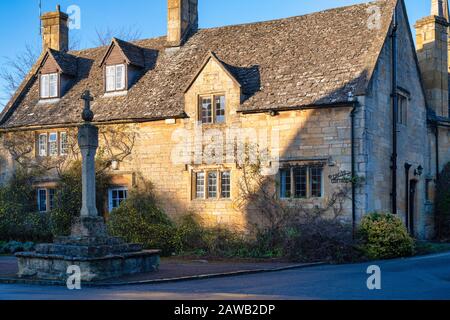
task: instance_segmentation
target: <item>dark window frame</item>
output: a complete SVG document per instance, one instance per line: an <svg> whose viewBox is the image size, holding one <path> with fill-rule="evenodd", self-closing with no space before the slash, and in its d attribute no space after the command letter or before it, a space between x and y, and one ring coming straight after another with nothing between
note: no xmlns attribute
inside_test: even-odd
<svg viewBox="0 0 450 320"><path fill-rule="evenodd" d="M325 193L324 176L324 166L318 165L303 165L299 166L292 165L280 168L278 175L278 195L281 200L298 199L319 199L323 198ZM297 187L302 184L297 183L297 177L296 172L301 170L305 170L306 176L306 192L302 191L303 193L298 192ZM316 184L320 185L320 190L314 187L314 170L320 170L320 180Z"/></svg>
<svg viewBox="0 0 450 320"><path fill-rule="evenodd" d="M225 93L214 93L210 94L203 94L198 96L198 106L197 110L198 114L198 121L202 124L208 125L219 124L225 124L227 120L227 99ZM211 103L210 108L210 115L211 121L207 122L204 121L203 106L203 99L209 99ZM217 98L222 98L223 106L219 109L218 108ZM218 110L219 110L223 110L223 114L218 115ZM216 120L221 117L220 121Z"/></svg>

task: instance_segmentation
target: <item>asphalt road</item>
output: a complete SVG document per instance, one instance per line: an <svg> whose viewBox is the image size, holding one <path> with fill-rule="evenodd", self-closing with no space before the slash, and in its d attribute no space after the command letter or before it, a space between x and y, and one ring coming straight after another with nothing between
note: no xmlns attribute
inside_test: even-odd
<svg viewBox="0 0 450 320"><path fill-rule="evenodd" d="M0 300L8 300L27 299L36 300L61 299L65 300L96 299L199 299L204 300L227 299L231 300L242 299L372 299L429 299L450 300L450 253L436 255L362 264L322 266L287 271L221 278L152 285L125 286L104 288L83 288L79 290L71 291L62 287L53 287L0 284ZM378 265L381 269L381 290L368 290L367 285L367 280L369 276L366 272L369 265Z"/></svg>

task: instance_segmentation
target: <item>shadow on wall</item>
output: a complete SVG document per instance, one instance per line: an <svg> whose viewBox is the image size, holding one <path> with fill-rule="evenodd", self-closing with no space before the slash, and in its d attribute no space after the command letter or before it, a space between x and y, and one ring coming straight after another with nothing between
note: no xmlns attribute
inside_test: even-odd
<svg viewBox="0 0 450 320"><path fill-rule="evenodd" d="M348 92L354 92L365 85L368 80L368 73L366 69L361 75L346 84L314 102L315 108L304 108L300 121L297 117L292 125L292 115L289 111L278 113L276 122L289 124L289 129L280 132L280 169L288 169L298 167L322 167L322 197L312 197L309 190L307 197L295 199L292 193L289 200L280 200L280 170L277 175L265 177L259 185L259 189L249 199L258 201L262 195L268 199L267 204L245 202L241 207L248 226L264 224L278 210L276 206L280 204L291 209L299 208L299 213L304 209L309 210L315 207L328 209L332 215L341 209L343 215L343 219L350 222L352 217L351 183L332 183L329 175L346 173L347 177L351 179L352 137L351 128L352 124L351 115L354 106L353 97L348 95ZM349 103L341 103L333 107L331 101L344 100L346 97ZM343 197L342 204L339 199L333 208L329 204L339 196ZM295 180L291 179L290 183L294 185L293 189L298 188L307 188L303 186L295 186ZM358 150L358 141L360 137L356 136L354 149ZM310 176L307 183L311 184ZM321 91L320 87L316 91Z"/></svg>

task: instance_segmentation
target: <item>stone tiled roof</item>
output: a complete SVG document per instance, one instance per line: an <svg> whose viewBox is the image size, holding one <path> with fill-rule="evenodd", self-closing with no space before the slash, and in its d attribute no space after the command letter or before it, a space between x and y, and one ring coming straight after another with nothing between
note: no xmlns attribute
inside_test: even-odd
<svg viewBox="0 0 450 320"><path fill-rule="evenodd" d="M82 108L81 93L88 88L94 96L93 109L96 121L144 121L185 116L184 109L184 88L198 71L208 54L213 51L241 84L245 97L239 110L248 112L326 104L336 104L347 102L350 96L364 94L388 32L396 0L381 0L375 2L334 9L307 15L265 22L199 30L178 50L165 50L165 37L136 41L132 45L142 48L145 66L139 79L125 96L104 97L103 72L99 66L108 49L106 47L70 52L74 56L78 56L78 67L76 80L72 87L58 102L51 104L39 103L38 81L31 75L26 83L21 86L24 91L9 103L1 115L3 128L49 125L65 125L79 122ZM375 5L380 9L381 17L379 28L367 25L375 12L369 8Z"/></svg>

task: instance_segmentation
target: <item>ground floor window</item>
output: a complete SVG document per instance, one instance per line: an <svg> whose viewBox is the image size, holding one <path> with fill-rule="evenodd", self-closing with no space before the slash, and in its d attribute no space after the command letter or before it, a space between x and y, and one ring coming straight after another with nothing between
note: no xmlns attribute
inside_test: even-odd
<svg viewBox="0 0 450 320"><path fill-rule="evenodd" d="M118 188L113 188L109 189L109 193L108 197L109 201L109 212L120 206L122 202L126 200L128 195L128 191L127 188L123 187L116 187Z"/></svg>
<svg viewBox="0 0 450 320"><path fill-rule="evenodd" d="M37 190L37 201L38 211L41 212L45 212L50 211L54 209L54 205L55 189L49 188L40 188L38 189Z"/></svg>
<svg viewBox="0 0 450 320"><path fill-rule="evenodd" d="M295 198L299 199L306 198L319 198L323 196L323 167L319 166L294 166L280 169L279 178L279 184L280 198L286 199L289 198Z"/></svg>
<svg viewBox="0 0 450 320"><path fill-rule="evenodd" d="M227 170L209 170L207 171L199 171L194 173L193 179L194 187L193 187L195 199L231 199L231 171Z"/></svg>

